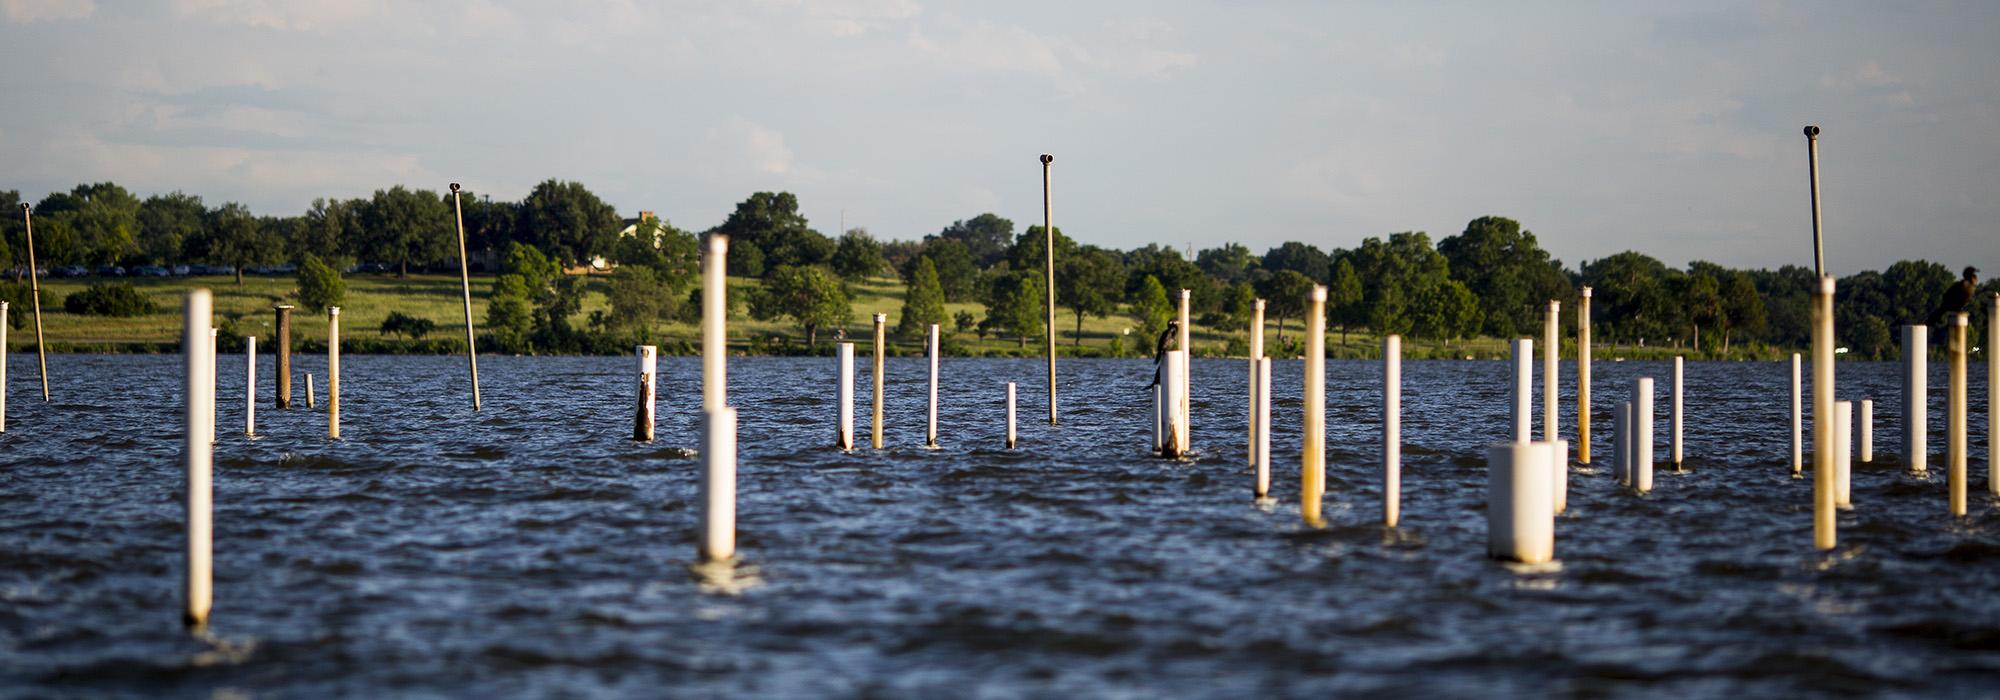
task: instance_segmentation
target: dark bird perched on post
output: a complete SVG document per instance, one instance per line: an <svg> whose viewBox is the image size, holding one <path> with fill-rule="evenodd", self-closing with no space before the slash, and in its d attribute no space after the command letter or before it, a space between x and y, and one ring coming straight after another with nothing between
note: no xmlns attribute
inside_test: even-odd
<svg viewBox="0 0 2000 700"><path fill-rule="evenodd" d="M1169 344L1178 338L1178 319L1170 319L1166 328L1160 335L1156 343L1155 372L1151 383L1145 388L1150 389L1160 384L1160 375L1163 365L1165 352L1167 352Z"/></svg>
<svg viewBox="0 0 2000 700"><path fill-rule="evenodd" d="M1964 311L1971 302L1976 292L1978 281L1978 270L1968 265L1963 272L1963 278L1955 284L1947 288L1937 308L1928 317L1926 325L1933 326L1940 325L1948 314Z"/></svg>

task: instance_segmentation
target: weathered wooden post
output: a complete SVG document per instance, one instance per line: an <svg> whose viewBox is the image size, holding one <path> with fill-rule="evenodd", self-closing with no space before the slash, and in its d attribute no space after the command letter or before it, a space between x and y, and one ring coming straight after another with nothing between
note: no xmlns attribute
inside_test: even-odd
<svg viewBox="0 0 2000 700"><path fill-rule="evenodd" d="M1258 432L1259 428L1256 417L1259 403L1259 363L1263 355L1263 320L1266 303L1264 299L1256 299L1253 303L1252 316L1249 329L1249 414L1248 445L1249 459L1253 468L1257 466Z"/></svg>
<svg viewBox="0 0 2000 700"><path fill-rule="evenodd" d="M872 402L871 443L874 450L883 448L884 416L884 361L886 341L885 323L887 314L878 313L873 316L873 340L874 358L872 374L873 396Z"/></svg>
<svg viewBox="0 0 2000 700"><path fill-rule="evenodd" d="M1902 327L1903 379L1903 453L1910 472L1923 473L1927 471L1927 413L1928 373L1927 364L1928 342L1928 327L1922 324Z"/></svg>
<svg viewBox="0 0 2000 700"><path fill-rule="evenodd" d="M1851 508L1852 428L1853 405L1851 401L1836 401L1834 405L1833 443L1834 487L1835 506L1839 508Z"/></svg>
<svg viewBox="0 0 2000 700"><path fill-rule="evenodd" d="M1835 281L1830 275L1818 278L1813 300L1813 379L1814 509L1814 545L1821 550L1833 548L1837 542L1834 498L1833 437L1833 396L1836 390L1834 361L1836 340L1833 311Z"/></svg>
<svg viewBox="0 0 2000 700"><path fill-rule="evenodd" d="M844 452L853 450L854 342L842 342L837 345L837 382L836 397L837 424L836 447Z"/></svg>
<svg viewBox="0 0 2000 700"><path fill-rule="evenodd" d="M1951 314L1948 319L1948 350L1949 360L1947 418L1948 485L1952 515L1961 517L1967 514L1968 473L1967 414L1967 356L1968 314L1962 312Z"/></svg>
<svg viewBox="0 0 2000 700"><path fill-rule="evenodd" d="M1873 404L1872 400L1863 399L1860 403L1860 429L1859 440L1860 460L1864 463L1873 463Z"/></svg>
<svg viewBox="0 0 2000 700"><path fill-rule="evenodd" d="M1593 290L1585 285L1580 291L1579 307L1577 317L1578 350L1577 355L1578 374L1576 391L1578 400L1577 440L1578 462L1587 465L1592 461L1590 434L1591 420L1590 392L1591 388L1591 361L1590 304Z"/></svg>
<svg viewBox="0 0 2000 700"><path fill-rule="evenodd" d="M184 622L188 627L200 628L206 625L212 605L212 464L215 423L215 382L210 333L212 318L212 295L206 288L187 291L184 300L183 349L184 372L184 421L185 513L186 535L184 595Z"/></svg>
<svg viewBox="0 0 2000 700"><path fill-rule="evenodd" d="M329 407L328 414L328 434L331 439L340 439L340 370L339 307L329 307L327 362Z"/></svg>
<svg viewBox="0 0 2000 700"><path fill-rule="evenodd" d="M1050 171L1054 156L1042 153L1040 160L1042 165L1043 187L1046 276L1046 324L1049 403L1049 425L1057 425L1056 342L1055 308L1057 288L1055 283L1054 240L1055 231L1053 227L1050 198Z"/></svg>
<svg viewBox="0 0 2000 700"><path fill-rule="evenodd" d="M940 337L938 324L930 324L927 339L927 351L929 371L928 404L926 440L926 446L934 448L938 446L938 421L937 417L938 401L937 397L939 376Z"/></svg>
<svg viewBox="0 0 2000 700"><path fill-rule="evenodd" d="M1006 382L1006 448L1013 449L1017 445L1016 422L1016 382Z"/></svg>
<svg viewBox="0 0 2000 700"><path fill-rule="evenodd" d="M1310 526L1319 527L1325 524L1321 511L1325 480L1325 430L1324 307L1327 296L1327 287L1316 284L1309 293L1306 324L1305 370L1303 394L1305 413L1302 458L1302 517Z"/></svg>
<svg viewBox="0 0 2000 700"><path fill-rule="evenodd" d="M1802 373L1801 354L1793 353L1791 359L1791 403L1790 460L1793 477L1802 476L1803 462L1802 435L1803 426L1802 419Z"/></svg>
<svg viewBox="0 0 2000 700"><path fill-rule="evenodd" d="M6 428L7 369L8 347L7 342L9 318L9 303L5 301L0 301L0 433L4 433Z"/></svg>
<svg viewBox="0 0 2000 700"><path fill-rule="evenodd" d="M1169 458L1178 458L1184 456L1189 448L1185 428L1187 421L1184 404L1174 398L1182 393L1187 352L1178 349L1166 352L1161 373L1161 392L1163 396L1165 433L1161 456Z"/></svg>
<svg viewBox="0 0 2000 700"><path fill-rule="evenodd" d="M1269 490L1271 471L1270 444L1270 404L1271 358L1259 358L1257 365L1257 382L1259 402L1253 419L1256 425L1257 439L1255 446L1255 473L1254 496L1258 503L1270 503Z"/></svg>
<svg viewBox="0 0 2000 700"><path fill-rule="evenodd" d="M1400 513L1400 391L1401 374L1400 361L1400 335L1390 334L1383 338L1384 395L1383 403L1383 472L1384 526L1397 527Z"/></svg>
<svg viewBox="0 0 2000 700"><path fill-rule="evenodd" d="M23 213L32 307L36 337L37 356L42 388L42 393L45 403L50 400L46 356L41 309L39 301L39 272L35 258L31 208L26 202L20 204Z"/></svg>
<svg viewBox="0 0 2000 700"><path fill-rule="evenodd" d="M245 436L255 435L256 362L257 357L255 336L244 336L246 347L245 426Z"/></svg>
<svg viewBox="0 0 2000 700"><path fill-rule="evenodd" d="M472 395L475 412L481 409L480 390L477 363L477 356L469 281L469 267L460 198L461 185L455 182L448 185L452 194L461 269L462 292L469 366L472 385Z"/></svg>
<svg viewBox="0 0 2000 700"><path fill-rule="evenodd" d="M638 373L637 399L633 437L634 441L651 442L655 439L657 377L657 346L651 345L637 345Z"/></svg>
<svg viewBox="0 0 2000 700"><path fill-rule="evenodd" d="M1684 357L1676 356L1673 361L1670 417L1671 433L1670 446L1671 458L1676 472L1683 471L1683 395Z"/></svg>
<svg viewBox="0 0 2000 700"><path fill-rule="evenodd" d="M280 304L273 307L275 311L277 368L276 407L280 409L290 409L292 401L291 340L291 315L292 305Z"/></svg>

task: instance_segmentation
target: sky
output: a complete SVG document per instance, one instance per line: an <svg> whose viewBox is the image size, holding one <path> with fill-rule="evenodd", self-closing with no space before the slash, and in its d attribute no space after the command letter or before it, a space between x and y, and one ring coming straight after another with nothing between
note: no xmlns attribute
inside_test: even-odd
<svg viewBox="0 0 2000 700"><path fill-rule="evenodd" d="M452 180L499 199L517 199L545 178L581 181L627 216L649 209L693 231L717 225L752 191L794 191L815 228L866 227L879 238L913 239L990 210L1024 227L1041 221L1041 153L1051 153L1054 222L1082 242L1115 247L1243 244L1258 252L1292 239L1331 249L1410 229L1445 238L1483 214L1516 218L1568 266L1631 248L1678 266L1697 259L1753 268L1812 264L1805 124L1819 124L1827 266L1842 275L1912 257L2000 270L2000 2L1491 3L754 1L737 3L322 0L0 0L0 186L32 199L82 182L112 180L142 194L178 190L276 215L301 213L315 197L358 197L395 183L440 190Z"/></svg>

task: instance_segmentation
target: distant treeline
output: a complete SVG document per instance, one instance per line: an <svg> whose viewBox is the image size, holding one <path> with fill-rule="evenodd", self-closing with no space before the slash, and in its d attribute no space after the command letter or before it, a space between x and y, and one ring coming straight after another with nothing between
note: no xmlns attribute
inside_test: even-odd
<svg viewBox="0 0 2000 700"><path fill-rule="evenodd" d="M1158 244L1124 251L1083 244L1055 230L1057 299L1073 344L1082 345L1084 319L1130 314L1139 333L1112 354L1144 352L1175 309L1174 290L1189 289L1196 326L1228 334L1247 328L1254 299L1263 298L1282 353L1297 345L1306 294L1314 283L1328 286L1327 322L1334 332L1396 333L1447 343L1478 336L1539 335L1546 302L1562 301L1564 335L1571 335L1579 286L1592 286L1595 335L1599 342L1686 348L1695 353L1731 354L1733 348L1797 348L1809 343L1809 268L1735 269L1699 260L1680 270L1633 250L1567 267L1514 220L1488 215L1435 242L1424 231L1365 238L1354 248L1324 248L1293 240L1258 254L1235 242L1191 253ZM763 282L747 299L748 312L761 319L788 318L816 342L819 330L853 323L848 281L894 273L909 287L897 332L913 336L933 322L955 332L1029 340L1045 334L1043 230L987 213L951 223L919 240L878 241L861 228L830 237L810 227L791 193L756 192L711 231L730 235L729 272ZM698 237L655 216L624 219L581 183L551 180L539 184L521 201L494 201L467 191L460 194L469 248L501 262L486 325L502 350L579 352L649 337L658 321L686 320L697 306ZM210 207L198 197L177 192L141 198L111 182L50 194L34 206L38 263L49 266L209 264L238 269L318 259L383 263L400 272L456 260L451 194L396 186L364 198L319 200L296 216L257 216L236 202ZM1893 328L1923 321L1959 273L1936 262L1909 260L1839 280L1837 332L1852 357L1893 357ZM561 269L597 260L617 264L618 271L596 288L607 295L612 310L574 324L586 285ZM0 218L0 270L25 264L18 212ZM985 317L944 311L951 301L984 304ZM19 212L20 193L0 190L0 211ZM1980 298L2000 288L1989 281Z"/></svg>

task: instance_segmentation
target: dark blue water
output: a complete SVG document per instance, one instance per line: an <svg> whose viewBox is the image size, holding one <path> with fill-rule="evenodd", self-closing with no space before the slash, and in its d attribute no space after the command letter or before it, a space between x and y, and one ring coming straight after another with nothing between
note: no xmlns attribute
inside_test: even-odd
<svg viewBox="0 0 2000 700"><path fill-rule="evenodd" d="M1274 507L1253 506L1244 447L1246 363L1195 362L1194 460L1151 458L1146 361L1064 361L1062 427L1045 426L1040 360L945 360L940 450L923 449L924 361L889 361L888 450L833 452L832 360L739 358L731 363L731 403L740 409L739 560L732 566L696 566L698 365L690 358L664 359L657 444L630 442L632 359L483 357L486 411L469 411L462 358L346 357L343 380L344 440L327 441L322 411L272 409L267 355L257 438L241 437L242 357L223 356L215 482L215 606L208 636L192 637L180 627L182 523L178 357L52 356L54 403L36 401L32 363L14 355L8 429L0 438L0 695L45 696L886 696L1611 695L1786 696L1857 693L1965 696L2000 694L2000 518L1986 490L1985 371L1974 367L1972 516L1949 518L1943 472L1943 366L1935 364L1932 476L1911 477L1889 460L1899 449L1894 364L1841 364L1842 398L1875 397L1878 464L1855 467L1852 510L1840 514L1840 548L1824 554L1811 548L1811 480L1789 475L1785 364L1689 363L1686 474L1663 467L1649 496L1617 491L1607 468L1573 467L1568 512L1557 521L1559 567L1525 570L1485 559L1483 446L1508 434L1504 362L1413 362L1406 364L1403 527L1380 528L1377 363L1329 362L1327 529L1304 528L1297 511L1301 363L1275 362ZM1658 458L1667 459L1666 363L1597 363L1597 453L1608 452L1610 409L1637 375L1658 377ZM1021 449L1002 450L1003 381L1021 383ZM857 437L866 445L868 376L860 366ZM1573 423L1572 363L1564 363L1564 420ZM298 370L325 378L322 358L304 357Z"/></svg>

